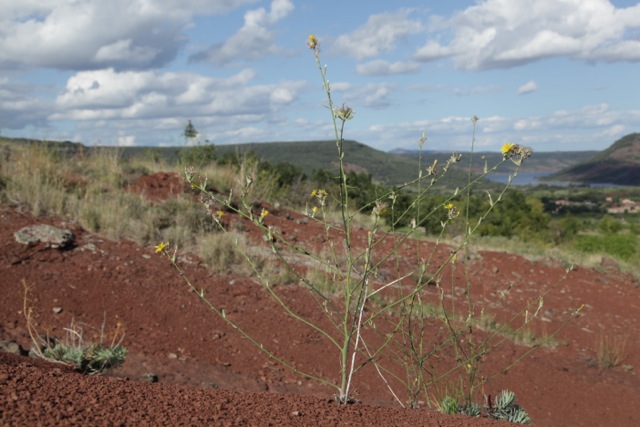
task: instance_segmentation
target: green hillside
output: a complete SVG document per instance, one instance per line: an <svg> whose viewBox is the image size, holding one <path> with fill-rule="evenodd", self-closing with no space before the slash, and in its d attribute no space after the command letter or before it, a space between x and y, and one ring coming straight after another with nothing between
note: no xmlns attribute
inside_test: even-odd
<svg viewBox="0 0 640 427"><path fill-rule="evenodd" d="M587 160L566 168L544 179L551 181L565 181L583 183L606 183L620 185L640 186L640 133L634 133L626 136L613 143L610 147L598 153L591 158Z"/></svg>
<svg viewBox="0 0 640 427"><path fill-rule="evenodd" d="M337 152L335 141L312 141L308 142L279 142L216 146L217 153L254 152L260 159L273 163L288 162L302 168L310 173L315 170L324 169L332 171L338 169ZM359 142L347 140L345 144L345 164L348 171L363 172L371 174L376 181L388 185L399 185L414 180L418 175L418 158L393 155L370 147ZM458 186L467 180L466 164L460 163L448 173L449 177L443 183L449 186ZM441 164L450 157L450 154L437 157L442 157ZM433 155L428 161L433 162Z"/></svg>

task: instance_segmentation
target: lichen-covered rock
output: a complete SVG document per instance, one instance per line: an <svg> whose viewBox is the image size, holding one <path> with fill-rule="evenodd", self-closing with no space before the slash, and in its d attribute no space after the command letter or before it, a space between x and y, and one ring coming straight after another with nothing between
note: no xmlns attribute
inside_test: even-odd
<svg viewBox="0 0 640 427"><path fill-rule="evenodd" d="M38 224L40 225L27 226L14 233L16 241L23 244L32 245L40 243L44 243L54 248L64 248L70 246L74 240L74 235L70 230L59 228L45 224Z"/></svg>
<svg viewBox="0 0 640 427"><path fill-rule="evenodd" d="M2 351L18 355L25 355L29 352L26 352L16 341L10 340L12 341L0 341L0 351Z"/></svg>

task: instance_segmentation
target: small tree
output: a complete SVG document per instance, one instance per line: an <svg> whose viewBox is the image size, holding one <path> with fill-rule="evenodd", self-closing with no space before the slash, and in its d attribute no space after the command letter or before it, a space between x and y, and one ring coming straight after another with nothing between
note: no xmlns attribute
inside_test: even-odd
<svg viewBox="0 0 640 427"><path fill-rule="evenodd" d="M191 121L189 119L188 123L185 128L183 134L185 138L185 145L187 144L187 140L191 140L195 139L198 135L198 132L193 125Z"/></svg>

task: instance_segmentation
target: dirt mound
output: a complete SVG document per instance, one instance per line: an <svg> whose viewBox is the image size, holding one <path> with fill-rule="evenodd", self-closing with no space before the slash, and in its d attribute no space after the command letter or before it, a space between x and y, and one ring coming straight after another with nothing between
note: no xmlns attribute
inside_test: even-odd
<svg viewBox="0 0 640 427"><path fill-rule="evenodd" d="M142 176L134 183L127 187L128 191L141 195L147 199L154 202L162 201L182 193L184 189L184 184L179 175L175 173L159 172Z"/></svg>

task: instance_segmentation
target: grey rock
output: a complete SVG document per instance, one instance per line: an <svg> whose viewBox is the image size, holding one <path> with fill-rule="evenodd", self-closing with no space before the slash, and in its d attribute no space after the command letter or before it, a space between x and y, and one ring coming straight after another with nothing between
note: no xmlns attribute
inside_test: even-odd
<svg viewBox="0 0 640 427"><path fill-rule="evenodd" d="M26 355L27 353L17 342L13 341L0 341L0 350L6 352L18 355Z"/></svg>
<svg viewBox="0 0 640 427"><path fill-rule="evenodd" d="M53 248L64 248L69 246L73 243L75 236L70 230L58 228L47 224L38 224L40 225L27 226L14 233L14 236L17 242L28 245L35 245L41 243L47 244Z"/></svg>
<svg viewBox="0 0 640 427"><path fill-rule="evenodd" d="M141 380L146 382L153 383L157 383L159 380L159 378L157 374L153 373L145 373L141 375Z"/></svg>

